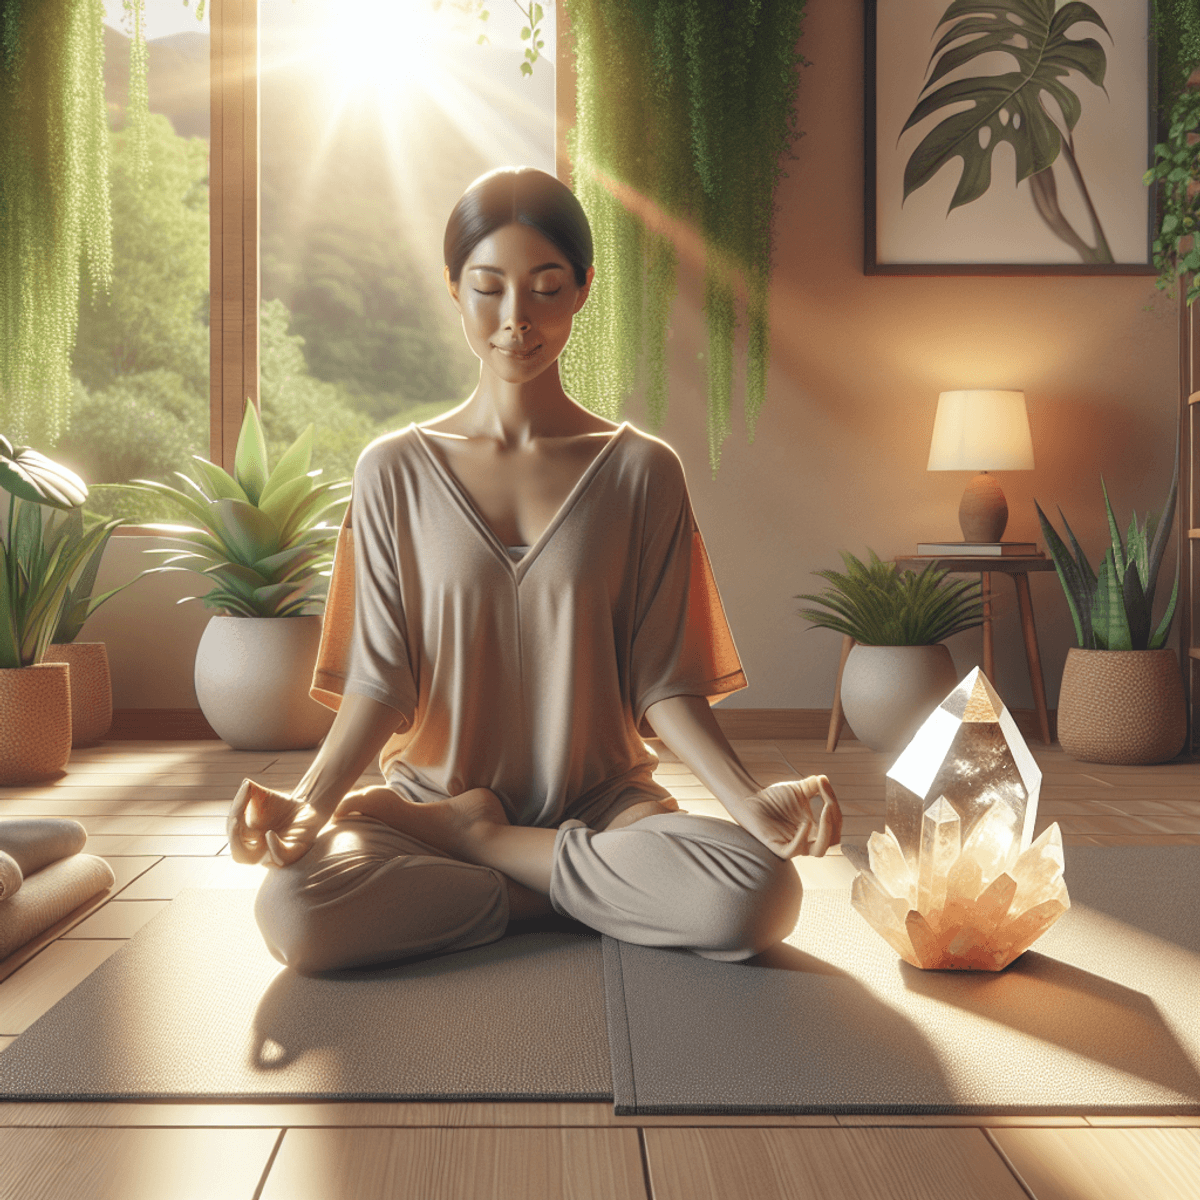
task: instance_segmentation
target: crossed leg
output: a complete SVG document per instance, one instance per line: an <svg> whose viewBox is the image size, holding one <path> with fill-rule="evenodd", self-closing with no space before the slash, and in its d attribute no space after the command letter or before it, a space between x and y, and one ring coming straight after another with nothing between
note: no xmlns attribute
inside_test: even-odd
<svg viewBox="0 0 1200 1200"><path fill-rule="evenodd" d="M436 804L414 805L387 789L370 789L377 797L360 792L299 862L269 872L256 901L256 916L269 948L279 960L307 973L469 948L502 937L510 918L545 911L546 896L554 910L618 939L649 945L685 947L709 958L744 959L787 937L796 923L802 895L794 865L775 856L747 831L730 822L680 813L657 813L620 828L596 832L577 821L566 821L558 830L510 826L496 797L481 789ZM389 824L370 814L388 805Z"/></svg>

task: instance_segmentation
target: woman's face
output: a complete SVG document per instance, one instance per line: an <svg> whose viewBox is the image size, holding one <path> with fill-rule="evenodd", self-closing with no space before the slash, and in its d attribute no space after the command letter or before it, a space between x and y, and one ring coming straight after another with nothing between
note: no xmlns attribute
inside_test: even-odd
<svg viewBox="0 0 1200 1200"><path fill-rule="evenodd" d="M570 335L573 317L585 302L595 269L589 266L585 285L576 285L574 271L562 251L535 229L517 222L501 227L479 242L468 256L457 284L450 280L448 268L444 271L449 292L462 318L464 332L471 349L483 364L505 382L520 383L532 380L558 358Z"/></svg>

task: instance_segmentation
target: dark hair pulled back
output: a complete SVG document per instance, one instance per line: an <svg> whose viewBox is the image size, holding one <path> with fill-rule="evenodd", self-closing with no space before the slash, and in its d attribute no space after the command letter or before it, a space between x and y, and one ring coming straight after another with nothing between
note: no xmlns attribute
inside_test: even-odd
<svg viewBox="0 0 1200 1200"><path fill-rule="evenodd" d="M577 286L584 286L588 267L593 263L593 246L590 228L584 210L572 192L554 176L538 169L509 167L494 170L478 178L467 188L450 215L444 235L444 260L453 282L458 283L467 258L479 242L501 227L516 222L532 227L554 244L566 256L573 270Z"/></svg>

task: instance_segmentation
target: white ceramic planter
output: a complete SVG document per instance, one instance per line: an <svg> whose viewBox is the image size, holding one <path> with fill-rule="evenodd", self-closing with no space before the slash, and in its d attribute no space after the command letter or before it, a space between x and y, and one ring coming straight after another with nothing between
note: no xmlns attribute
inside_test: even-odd
<svg viewBox="0 0 1200 1200"><path fill-rule="evenodd" d="M958 678L949 650L943 643L926 646L874 646L855 644L847 659L842 679L841 698L844 715L857 739L875 751L901 750L933 710L956 686Z"/></svg>
<svg viewBox="0 0 1200 1200"><path fill-rule="evenodd" d="M202 712L216 733L234 749L275 750L310 749L329 731L335 713L309 697L323 619L318 615L279 618L211 617L198 646L195 664L195 690Z"/></svg>

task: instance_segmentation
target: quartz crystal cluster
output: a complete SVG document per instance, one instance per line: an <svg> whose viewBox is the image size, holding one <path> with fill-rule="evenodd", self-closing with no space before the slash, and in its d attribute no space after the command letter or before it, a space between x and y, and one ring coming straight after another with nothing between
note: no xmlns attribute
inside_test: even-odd
<svg viewBox="0 0 1200 1200"><path fill-rule="evenodd" d="M976 667L925 721L886 776L886 831L872 833L866 851L843 848L859 872L852 885L851 904L906 961L920 968L1000 970L1023 952L1069 908L1060 831L1055 823L1033 842L1041 773L1012 719L985 675Z"/></svg>

